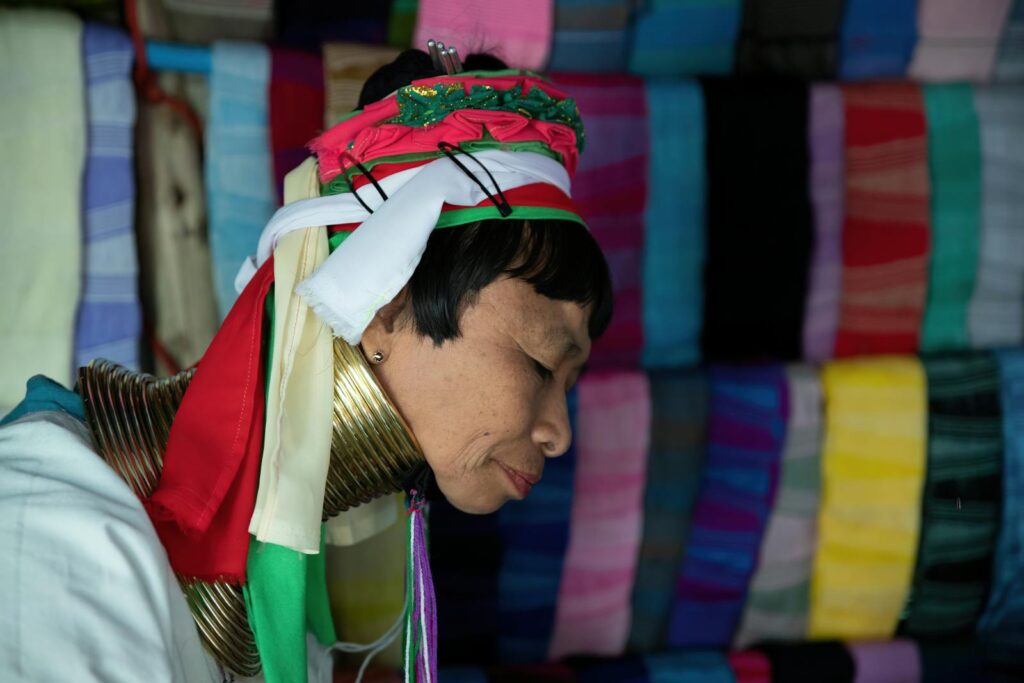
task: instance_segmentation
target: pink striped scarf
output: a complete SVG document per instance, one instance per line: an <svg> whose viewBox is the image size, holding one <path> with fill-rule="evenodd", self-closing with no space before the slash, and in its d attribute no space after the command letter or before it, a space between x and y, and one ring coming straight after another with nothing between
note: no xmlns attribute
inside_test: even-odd
<svg viewBox="0 0 1024 683"><path fill-rule="evenodd" d="M580 383L577 446L577 464L570 521L570 538L560 586L553 634L549 654L552 660L575 654L622 655L628 634L631 610L630 601L641 534L643 502L651 413L648 382L644 373L630 372L589 376Z"/></svg>
<svg viewBox="0 0 1024 683"><path fill-rule="evenodd" d="M623 76L556 75L552 79L579 104L589 143L580 160L573 182L573 198L609 261L614 292L614 317L608 330L594 346L590 361L591 367L638 368L643 347L642 270L648 160L648 123L645 86L641 79Z"/></svg>
<svg viewBox="0 0 1024 683"><path fill-rule="evenodd" d="M428 39L435 39L456 47L463 57L472 52L488 52L505 61L510 67L539 70L547 64L553 35L554 0L518 0L514 2L499 0L419 0L417 21L413 45L423 48Z"/></svg>

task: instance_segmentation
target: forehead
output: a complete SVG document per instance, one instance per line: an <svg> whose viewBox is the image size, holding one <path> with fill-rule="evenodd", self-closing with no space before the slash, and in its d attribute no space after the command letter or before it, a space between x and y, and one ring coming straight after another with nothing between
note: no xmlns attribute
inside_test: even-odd
<svg viewBox="0 0 1024 683"><path fill-rule="evenodd" d="M477 307L481 313L498 316L506 322L514 336L527 338L536 344L549 341L562 342L567 337L584 351L589 351L590 344L588 330L589 309L574 302L554 300L537 293L531 284L519 279L501 278L481 290Z"/></svg>

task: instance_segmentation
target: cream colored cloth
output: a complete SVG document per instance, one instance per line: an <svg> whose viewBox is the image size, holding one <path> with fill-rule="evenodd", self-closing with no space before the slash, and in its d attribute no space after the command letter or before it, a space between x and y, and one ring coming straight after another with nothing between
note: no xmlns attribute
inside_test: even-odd
<svg viewBox="0 0 1024 683"><path fill-rule="evenodd" d="M274 254L274 326L267 395L265 434L259 486L249 530L259 541L275 543L308 554L318 554L320 546L320 529L332 434L333 380L333 341L330 330L294 292L295 284L310 275L327 258L329 250L325 226L293 231L278 241ZM309 158L285 177L284 185L285 203L320 195L315 159Z"/></svg>
<svg viewBox="0 0 1024 683"><path fill-rule="evenodd" d="M380 67L394 60L400 52L397 48L351 43L328 43L323 46L323 57L326 101L325 106L325 128L329 128L356 108L364 82Z"/></svg>
<svg viewBox="0 0 1024 683"><path fill-rule="evenodd" d="M821 374L826 406L824 447L822 455L822 488L818 541L812 574L809 636L813 639L875 639L892 637L909 594L918 546L922 489L926 463L927 409L925 375L917 358L866 358L826 364Z"/></svg>
<svg viewBox="0 0 1024 683"><path fill-rule="evenodd" d="M0 164L0 228L4 241L0 258L0 416L10 410L24 395L26 379L40 372L65 385L72 384L72 360L75 318L81 291L81 186L86 138L80 20L70 14L36 10L0 10L0 147L4 163Z"/></svg>

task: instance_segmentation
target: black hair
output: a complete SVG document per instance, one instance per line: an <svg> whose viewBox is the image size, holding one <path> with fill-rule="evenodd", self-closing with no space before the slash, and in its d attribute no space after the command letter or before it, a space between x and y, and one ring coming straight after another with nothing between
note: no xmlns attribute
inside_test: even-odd
<svg viewBox="0 0 1024 683"><path fill-rule="evenodd" d="M555 300L573 302L590 309L588 334L595 341L608 327L612 314L612 289L608 265L595 239L583 225L571 220L490 219L455 227L434 230L429 239L424 254L408 285L414 324L418 333L431 338L436 345L458 337L460 315L466 306L472 304L482 289L503 275L524 280L539 294ZM412 81L439 75L426 52L413 49L404 52L391 63L377 70L365 83L359 99L359 108L378 100ZM463 61L465 70L494 70L508 68L501 60L486 54L469 54Z"/></svg>

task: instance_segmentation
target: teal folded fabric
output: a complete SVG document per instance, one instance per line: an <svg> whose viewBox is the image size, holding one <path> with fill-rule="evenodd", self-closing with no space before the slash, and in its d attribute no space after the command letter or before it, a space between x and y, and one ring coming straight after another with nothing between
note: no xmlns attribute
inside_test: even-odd
<svg viewBox="0 0 1024 683"><path fill-rule="evenodd" d="M644 527L632 597L632 619L628 647L631 652L642 654L658 651L664 644L672 600L674 596L678 570L689 533L689 521L698 490L703 467L707 410L707 384L702 371L651 373L650 378L652 417L647 481L644 504Z"/></svg>
<svg viewBox="0 0 1024 683"><path fill-rule="evenodd" d="M716 652L675 652L648 656L646 660L649 683L735 683L735 676L725 656Z"/></svg>
<svg viewBox="0 0 1024 683"><path fill-rule="evenodd" d="M86 419L83 401L79 395L69 390L62 385L43 375L35 375L27 381L25 398L0 420L0 427L6 425L31 413L49 411L64 412L84 422Z"/></svg>
<svg viewBox="0 0 1024 683"><path fill-rule="evenodd" d="M1024 651L1024 350L997 351L1001 389L1004 447L1001 526L997 542L990 597L978 627L979 634L991 652L992 657L1019 665L1020 653Z"/></svg>
<svg viewBox="0 0 1024 683"><path fill-rule="evenodd" d="M651 368L681 367L699 362L703 295L705 173L704 168L704 112L701 88L694 82L664 82L652 81L645 84L649 119L649 186L646 206L643 281L644 366Z"/></svg>
<svg viewBox="0 0 1024 683"><path fill-rule="evenodd" d="M924 85L924 98L928 132L929 172L931 184L932 238L928 290L921 337L921 351L931 351L968 348L969 344L967 321L968 309L976 279L981 216L981 151L978 120L970 86L965 84L949 85Z"/></svg>
<svg viewBox="0 0 1024 683"><path fill-rule="evenodd" d="M644 76L671 76L717 74L729 74L733 68L736 40L741 18L741 0L650 0L635 16L629 58L629 69L631 73Z"/></svg>

